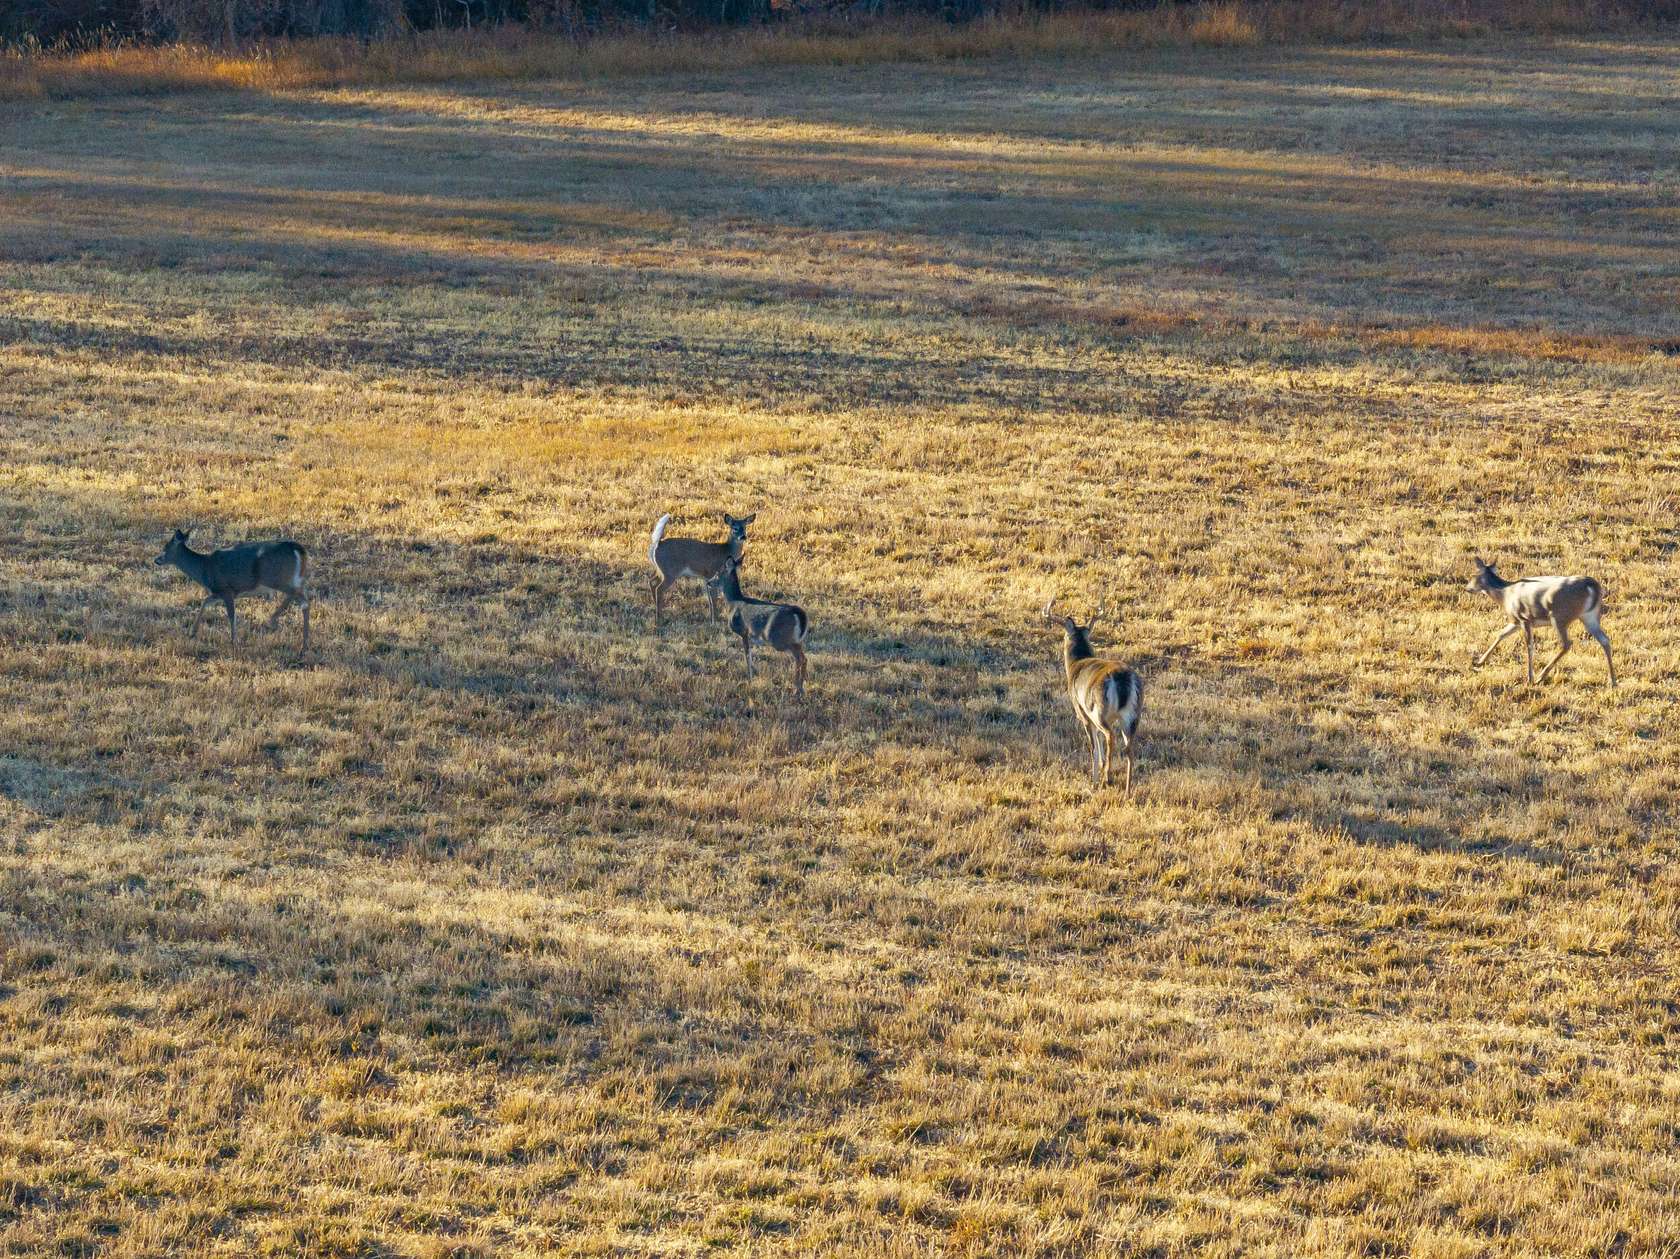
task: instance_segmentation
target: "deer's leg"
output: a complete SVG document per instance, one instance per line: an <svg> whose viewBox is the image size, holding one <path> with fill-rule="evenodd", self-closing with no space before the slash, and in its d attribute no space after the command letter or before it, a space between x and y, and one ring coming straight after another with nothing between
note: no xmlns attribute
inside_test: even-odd
<svg viewBox="0 0 1680 1259"><path fill-rule="evenodd" d="M1524 633L1527 658L1528 683L1533 684L1535 680L1533 668L1533 655L1532 626L1525 622L1522 627Z"/></svg>
<svg viewBox="0 0 1680 1259"><path fill-rule="evenodd" d="M1590 619L1583 617L1582 622L1586 630L1600 645L1605 655L1609 672L1610 684L1613 688L1616 684L1616 678L1609 638L1601 628L1595 614Z"/></svg>
<svg viewBox="0 0 1680 1259"><path fill-rule="evenodd" d="M1481 654L1473 658L1473 667L1480 667L1488 658L1496 647L1519 628L1519 624L1513 621L1497 632L1493 640Z"/></svg>
<svg viewBox="0 0 1680 1259"><path fill-rule="evenodd" d="M802 699L807 666L805 653L800 645L795 644L791 646L790 651L794 658L795 670L795 696Z"/></svg>
<svg viewBox="0 0 1680 1259"><path fill-rule="evenodd" d="M1112 729L1106 727L1102 730L1104 741L1104 764L1103 787L1111 786L1116 735Z"/></svg>
<svg viewBox="0 0 1680 1259"><path fill-rule="evenodd" d="M283 613L291 607L298 597L296 592L286 591L283 598L276 607L266 624L266 628L272 629L276 626Z"/></svg>
<svg viewBox="0 0 1680 1259"><path fill-rule="evenodd" d="M668 578L661 573L652 580L652 588L655 611L655 621L656 627L661 621L664 595L676 581L674 577Z"/></svg>
<svg viewBox="0 0 1680 1259"><path fill-rule="evenodd" d="M1595 627L1590 631L1592 635L1599 643L1605 655L1609 674L1609 684L1613 689L1616 685L1616 676L1609 639L1603 631Z"/></svg>
<svg viewBox="0 0 1680 1259"><path fill-rule="evenodd" d="M1543 682L1557 664L1571 648L1572 644L1567 632L1567 625L1561 622L1554 622L1562 645L1556 655L1542 670L1538 679Z"/></svg>
<svg viewBox="0 0 1680 1259"><path fill-rule="evenodd" d="M741 638L743 645L746 662L747 677L749 681L753 678L753 671L752 644L750 637L742 634Z"/></svg>
<svg viewBox="0 0 1680 1259"><path fill-rule="evenodd" d="M310 598L306 592L301 592L300 598L302 617L302 640L300 652L307 652L308 645L311 602Z"/></svg>
<svg viewBox="0 0 1680 1259"><path fill-rule="evenodd" d="M708 584L705 591L709 595L711 620L716 621L719 617L719 594L717 588Z"/></svg>
<svg viewBox="0 0 1680 1259"><path fill-rule="evenodd" d="M230 643L236 643L236 625L235 602L233 595L223 596L223 602L227 612L230 630Z"/></svg>
<svg viewBox="0 0 1680 1259"><path fill-rule="evenodd" d="M210 595L201 600L190 637L196 639L200 629L204 613L210 604L219 601L218 596Z"/></svg>
<svg viewBox="0 0 1680 1259"><path fill-rule="evenodd" d="M1125 757L1125 784L1124 788L1126 799L1130 798L1131 792L1132 776L1135 754L1134 740L1126 736L1124 745Z"/></svg>

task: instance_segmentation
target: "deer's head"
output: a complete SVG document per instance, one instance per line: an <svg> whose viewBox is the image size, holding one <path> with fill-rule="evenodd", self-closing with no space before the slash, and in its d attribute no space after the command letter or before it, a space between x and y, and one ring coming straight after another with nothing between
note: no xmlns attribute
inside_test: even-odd
<svg viewBox="0 0 1680 1259"><path fill-rule="evenodd" d="M177 529L160 554L155 558L154 563L158 566L164 566L173 563L186 551L190 528L186 529Z"/></svg>
<svg viewBox="0 0 1680 1259"><path fill-rule="evenodd" d="M730 532L729 542L734 553L739 555L747 536L747 528L756 518L756 512L740 518L724 513L723 518Z"/></svg>
<svg viewBox="0 0 1680 1259"><path fill-rule="evenodd" d="M728 597L739 598L741 593L738 578L739 558L735 555L727 556L715 574L704 583L708 590Z"/></svg>
<svg viewBox="0 0 1680 1259"><path fill-rule="evenodd" d="M1496 573L1494 562L1484 562L1480 556L1472 556L1477 570L1465 588L1470 592L1491 593L1497 591L1503 583Z"/></svg>
<svg viewBox="0 0 1680 1259"><path fill-rule="evenodd" d="M1078 659L1090 656L1093 652L1089 635L1106 613L1107 607L1106 602L1081 625L1074 617L1057 613L1053 610L1054 596L1045 603L1041 614L1046 623L1058 626L1063 631L1065 652L1072 658Z"/></svg>

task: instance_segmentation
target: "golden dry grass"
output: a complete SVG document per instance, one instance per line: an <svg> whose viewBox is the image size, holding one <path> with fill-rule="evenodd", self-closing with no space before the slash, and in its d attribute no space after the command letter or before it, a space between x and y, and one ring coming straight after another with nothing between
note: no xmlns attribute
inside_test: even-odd
<svg viewBox="0 0 1680 1259"><path fill-rule="evenodd" d="M556 31L517 26L421 32L369 41L353 38L285 39L238 50L185 44L114 43L83 48L0 48L0 101L213 90L281 90L487 80L591 79L786 66L839 66L1049 56L1168 47L1231 47L1481 37L1493 34L1580 35L1653 28L1639 0L1209 0L1144 9L1003 15L965 23L891 16L853 22L813 16L780 24L704 32L625 30L576 39Z"/></svg>
<svg viewBox="0 0 1680 1259"><path fill-rule="evenodd" d="M0 1252L13 1255L1072 1254L1666 1255L1680 1231L1674 626L1677 140L1672 43L1599 41L1404 50L1191 51L971 66L775 70L635 83L82 101L10 107L0 165L0 514ZM668 509L686 532L756 509L746 586L799 600L814 620L810 702L787 704L783 659L752 685L691 589L663 633L648 624L646 531ZM207 542L294 532L316 556L318 652L297 661L295 631L188 642L190 591L148 560L184 520ZM1137 799L1090 793L1038 607L1049 591L1118 603L1103 640L1149 679ZM1518 571L1589 570L1603 579L1624 687L1609 693L1596 652L1578 650L1552 685L1525 686L1515 647L1472 674L1495 611L1461 591L1474 548Z"/></svg>

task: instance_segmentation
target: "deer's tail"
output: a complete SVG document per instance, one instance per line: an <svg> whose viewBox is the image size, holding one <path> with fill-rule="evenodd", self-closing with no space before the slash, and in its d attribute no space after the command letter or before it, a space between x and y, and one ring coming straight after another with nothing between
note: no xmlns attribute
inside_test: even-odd
<svg viewBox="0 0 1680 1259"><path fill-rule="evenodd" d="M671 516L668 512L657 521L652 531L648 554L651 563L657 568L658 564L656 556L657 550L662 541Z"/></svg>

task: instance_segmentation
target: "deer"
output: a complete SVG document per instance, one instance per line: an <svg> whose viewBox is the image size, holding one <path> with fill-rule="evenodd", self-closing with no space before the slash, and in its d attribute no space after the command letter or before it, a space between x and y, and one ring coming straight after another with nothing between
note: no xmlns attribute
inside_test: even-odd
<svg viewBox="0 0 1680 1259"><path fill-rule="evenodd" d="M158 567L173 565L204 588L206 594L200 602L191 637L197 639L206 607L218 601L225 607L229 623L230 643L236 643L235 599L261 587L276 590L285 596L267 623L271 629L294 601L302 607L302 652L307 652L311 601L306 586L308 558L304 547L289 539L246 543L209 552L197 552L189 546L190 529L178 529L154 562Z"/></svg>
<svg viewBox="0 0 1680 1259"><path fill-rule="evenodd" d="M1072 617L1053 613L1054 596L1045 604L1041 614L1046 623L1060 627L1064 636L1063 662L1070 702L1089 744L1093 782L1101 788L1112 784L1112 767L1116 741L1120 741L1125 757L1125 797L1130 798L1137 729L1141 715L1142 687L1141 675L1116 661L1096 657L1089 638L1092 631L1106 613L1106 603L1082 626Z"/></svg>
<svg viewBox="0 0 1680 1259"><path fill-rule="evenodd" d="M753 647L755 643L768 645L793 657L795 668L793 688L795 699L803 699L807 662L804 646L809 630L808 615L797 605L752 598L742 592L738 578L739 558L730 557L725 559L718 572L707 584L709 589L724 597L729 611L728 628L741 639L745 653L748 681L753 677Z"/></svg>
<svg viewBox="0 0 1680 1259"><path fill-rule="evenodd" d="M660 623L664 595L682 576L694 576L707 584L713 621L719 617L719 593L712 583L726 560L740 561L743 553L748 526L756 519L756 512L739 519L724 512L723 518L730 535L724 542L710 542L692 538L664 537L672 515L668 513L658 520L652 532L648 554L657 574L652 581L656 626Z"/></svg>
<svg viewBox="0 0 1680 1259"><path fill-rule="evenodd" d="M1552 624L1561 643L1558 652L1537 676L1542 683L1572 647L1568 631L1569 624L1579 620L1587 633L1602 647L1608 667L1610 687L1617 686L1610 640L1599 624L1604 590L1598 581L1588 576L1543 576L1506 581L1497 574L1494 563L1485 563L1479 555L1473 557L1477 570L1466 589L1487 594L1499 604L1508 621L1485 650L1473 658L1471 667L1480 668L1503 640L1520 629L1524 633L1529 684L1535 683L1533 648L1533 627L1543 622Z"/></svg>

